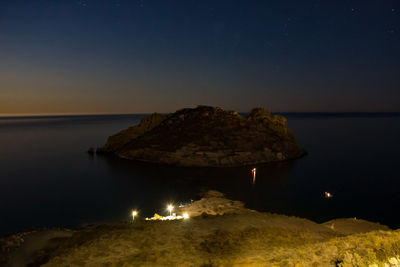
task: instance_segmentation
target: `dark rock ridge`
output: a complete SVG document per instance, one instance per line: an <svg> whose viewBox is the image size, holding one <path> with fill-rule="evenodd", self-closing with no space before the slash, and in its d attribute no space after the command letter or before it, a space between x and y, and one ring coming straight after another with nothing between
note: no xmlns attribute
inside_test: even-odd
<svg viewBox="0 0 400 267"><path fill-rule="evenodd" d="M249 165L280 161L297 158L305 154L305 150L299 147L293 133L287 126L287 121L283 116L270 114L267 110L260 108L254 108L246 118L233 111L225 111L217 107L199 106L195 108L187 108L179 110L172 114L164 115L156 113L150 116L143 118L139 125L128 128L108 138L107 143L96 151L100 153L111 153L123 158L148 162L178 165L183 166L208 166L221 167Z"/></svg>

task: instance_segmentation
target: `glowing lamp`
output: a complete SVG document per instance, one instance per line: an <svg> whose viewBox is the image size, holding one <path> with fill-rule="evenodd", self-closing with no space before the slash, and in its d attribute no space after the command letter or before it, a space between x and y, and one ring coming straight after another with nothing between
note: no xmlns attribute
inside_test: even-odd
<svg viewBox="0 0 400 267"><path fill-rule="evenodd" d="M183 219L188 219L189 218L189 214L188 213L184 213L183 215Z"/></svg>
<svg viewBox="0 0 400 267"><path fill-rule="evenodd" d="M172 210L174 209L173 204L172 206L171 204L167 206L168 211L170 212L170 216L172 216Z"/></svg>
<svg viewBox="0 0 400 267"><path fill-rule="evenodd" d="M135 216L139 213L135 210L133 211L132 212L132 218L134 221Z"/></svg>

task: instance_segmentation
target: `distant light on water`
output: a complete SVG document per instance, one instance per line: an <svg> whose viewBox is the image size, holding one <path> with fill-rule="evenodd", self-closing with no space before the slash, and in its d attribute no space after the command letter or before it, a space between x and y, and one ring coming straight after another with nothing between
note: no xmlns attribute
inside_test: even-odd
<svg viewBox="0 0 400 267"><path fill-rule="evenodd" d="M252 183L255 184L256 178L256 168L254 168L251 170L252 176Z"/></svg>

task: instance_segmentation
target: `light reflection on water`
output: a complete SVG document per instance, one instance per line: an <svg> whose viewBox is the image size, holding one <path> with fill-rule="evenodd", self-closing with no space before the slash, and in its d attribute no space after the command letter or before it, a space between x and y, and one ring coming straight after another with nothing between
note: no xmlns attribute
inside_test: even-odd
<svg viewBox="0 0 400 267"><path fill-rule="evenodd" d="M256 179L256 168L252 168L251 171L252 180L252 184L255 185Z"/></svg>

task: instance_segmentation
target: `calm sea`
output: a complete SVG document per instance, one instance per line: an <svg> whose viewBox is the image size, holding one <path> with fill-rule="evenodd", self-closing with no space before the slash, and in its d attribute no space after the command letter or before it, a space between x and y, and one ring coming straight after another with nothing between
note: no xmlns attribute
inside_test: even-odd
<svg viewBox="0 0 400 267"><path fill-rule="evenodd" d="M75 116L56 117L0 118L0 235L25 229L41 227L77 227L85 223L129 220L131 209L138 209L141 216L152 216L155 212L165 215L168 202L177 204L199 198L199 194L209 189L215 189L225 193L228 197L243 201L248 208L303 217L319 222L339 217L356 217L378 222L400 229L400 114L396 113L348 113L344 114L322 113L290 113L285 115L301 146L307 149L309 154L303 158L294 161L258 166L256 180L252 179L250 167L238 168L181 168L137 163L112 157L89 156L86 152L88 146L101 146L108 136L139 122L144 115ZM334 198L324 199L324 191L332 193Z"/></svg>

